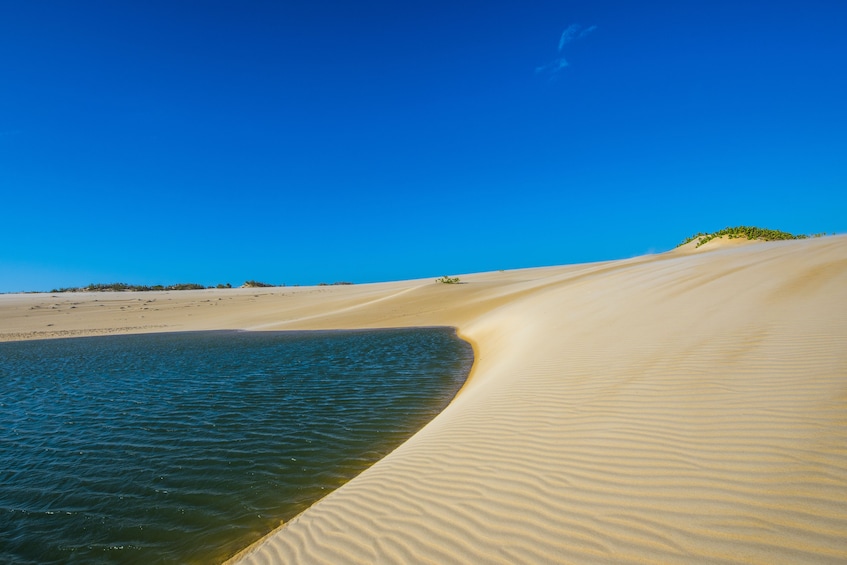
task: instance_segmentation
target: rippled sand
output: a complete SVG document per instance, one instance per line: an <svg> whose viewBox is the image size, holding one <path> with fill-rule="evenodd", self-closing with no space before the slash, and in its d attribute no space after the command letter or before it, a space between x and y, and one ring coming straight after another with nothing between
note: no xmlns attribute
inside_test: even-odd
<svg viewBox="0 0 847 565"><path fill-rule="evenodd" d="M442 285L426 280L356 286L188 291L170 293L0 296L0 340L97 333L229 328L288 329L451 325L475 345L476 361L469 382L448 408L402 447L240 556L248 563L675 563L679 562L838 563L847 561L847 303L847 236L808 240L740 245L716 240L696 252L681 251L614 262L460 276L465 285Z"/></svg>

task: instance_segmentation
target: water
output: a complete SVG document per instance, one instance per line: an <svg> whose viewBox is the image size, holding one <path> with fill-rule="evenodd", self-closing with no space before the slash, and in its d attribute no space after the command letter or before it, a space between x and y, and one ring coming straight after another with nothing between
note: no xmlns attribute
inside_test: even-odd
<svg viewBox="0 0 847 565"><path fill-rule="evenodd" d="M449 403L465 379L472 363L472 350L448 328L341 332L206 332L81 338L0 344L0 563L208 563L226 559L376 462L428 422Z"/></svg>

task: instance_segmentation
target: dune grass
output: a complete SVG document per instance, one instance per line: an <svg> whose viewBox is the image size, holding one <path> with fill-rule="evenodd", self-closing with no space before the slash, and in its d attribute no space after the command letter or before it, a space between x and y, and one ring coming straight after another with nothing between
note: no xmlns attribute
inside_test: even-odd
<svg viewBox="0 0 847 565"><path fill-rule="evenodd" d="M807 239L809 236L801 234L797 235L777 230L748 226L737 226L735 227L727 227L721 230L710 233L698 233L685 239L677 247L684 245L694 240L698 240L696 247L700 247L713 239L725 236L729 239L744 238L751 240L773 241L778 240ZM819 237L824 234L815 234L815 237Z"/></svg>

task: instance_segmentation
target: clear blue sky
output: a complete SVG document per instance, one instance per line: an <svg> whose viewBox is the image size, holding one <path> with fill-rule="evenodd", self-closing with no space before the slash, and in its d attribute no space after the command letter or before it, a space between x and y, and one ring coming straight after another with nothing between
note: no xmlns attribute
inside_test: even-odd
<svg viewBox="0 0 847 565"><path fill-rule="evenodd" d="M0 291L40 290L98 282L234 284L251 278L271 283L366 282L622 258L666 250L693 233L742 223L800 233L847 232L847 1L608 1L427 2L6 0L0 3Z"/></svg>

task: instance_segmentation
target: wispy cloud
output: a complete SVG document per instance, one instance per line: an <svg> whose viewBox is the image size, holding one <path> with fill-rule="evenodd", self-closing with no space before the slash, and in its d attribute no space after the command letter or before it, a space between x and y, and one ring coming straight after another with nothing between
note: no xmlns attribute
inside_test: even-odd
<svg viewBox="0 0 847 565"><path fill-rule="evenodd" d="M585 37L597 29L597 25L594 25L584 28L579 24L571 24L564 29L559 39L556 58L546 64L539 66L535 69L536 74L547 74L552 78L569 65L563 54L565 47L569 44Z"/></svg>
<svg viewBox="0 0 847 565"><path fill-rule="evenodd" d="M580 39L588 35L597 29L597 25L593 25L586 28L579 33L578 38Z"/></svg>
<svg viewBox="0 0 847 565"><path fill-rule="evenodd" d="M558 45L558 51L561 53L565 45L566 45L572 41L574 37L581 27L577 24L570 24L562 33Z"/></svg>

